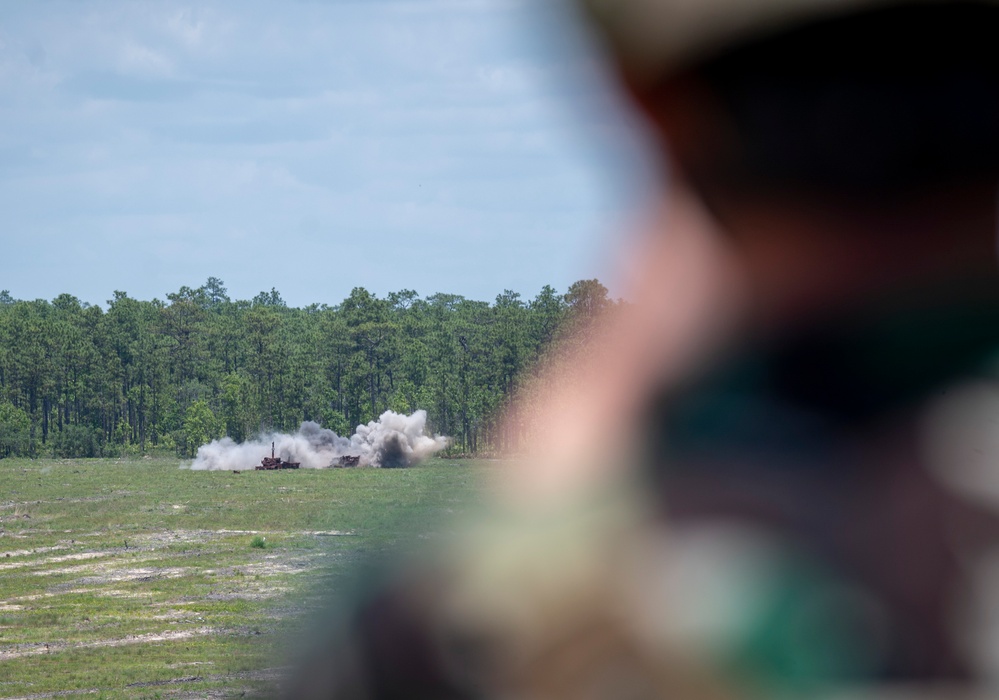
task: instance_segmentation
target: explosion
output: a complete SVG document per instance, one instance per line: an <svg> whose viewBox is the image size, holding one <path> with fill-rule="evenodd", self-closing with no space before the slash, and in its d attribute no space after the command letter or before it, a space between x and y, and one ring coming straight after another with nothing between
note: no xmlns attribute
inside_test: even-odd
<svg viewBox="0 0 999 700"><path fill-rule="evenodd" d="M448 442L446 437L424 435L427 417L426 411L419 410L408 416L387 410L377 420L358 426L350 438L342 437L314 422L304 421L295 434L274 433L262 435L255 440L238 443L227 437L200 447L190 468L194 470L232 470L251 469L261 461L261 457L269 454L273 441L276 455L286 462L299 462L302 468L320 469L330 467L339 458L347 456L359 457L360 465L389 468L408 467L445 448Z"/></svg>

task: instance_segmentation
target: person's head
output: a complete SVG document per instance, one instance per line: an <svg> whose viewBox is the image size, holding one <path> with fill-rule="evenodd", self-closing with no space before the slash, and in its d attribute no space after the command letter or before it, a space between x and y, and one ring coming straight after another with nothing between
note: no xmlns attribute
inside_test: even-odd
<svg viewBox="0 0 999 700"><path fill-rule="evenodd" d="M631 94L655 128L673 176L688 183L727 233L748 249L814 249L814 256L844 270L853 264L842 251L858 251L870 266L857 272L852 283L882 267L893 250L924 258L915 265L916 275L925 273L926 260L966 266L993 246L999 158L999 3L868 0L787 3L780 0L586 0ZM955 252L966 246L968 261L939 255L941 245Z"/></svg>

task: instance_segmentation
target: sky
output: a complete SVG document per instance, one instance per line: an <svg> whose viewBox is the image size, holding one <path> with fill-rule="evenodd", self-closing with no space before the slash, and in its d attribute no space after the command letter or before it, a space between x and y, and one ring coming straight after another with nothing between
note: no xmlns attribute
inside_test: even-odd
<svg viewBox="0 0 999 700"><path fill-rule="evenodd" d="M274 287L290 306L339 303L357 285L383 296L393 290L412 289L425 296L444 291L487 301L509 288L531 299L546 283L563 292L574 280L610 275L615 233L645 185L634 168L637 148L610 87L582 35L554 10L555 0L236 0L194 3L81 0L0 3L0 287L19 299L53 298L64 292L101 306L119 289L138 299L153 299L219 276L233 298L247 299Z"/></svg>

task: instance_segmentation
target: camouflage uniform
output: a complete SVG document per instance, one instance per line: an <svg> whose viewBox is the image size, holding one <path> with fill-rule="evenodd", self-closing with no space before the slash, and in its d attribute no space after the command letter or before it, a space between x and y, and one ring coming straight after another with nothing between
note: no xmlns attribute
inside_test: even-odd
<svg viewBox="0 0 999 700"><path fill-rule="evenodd" d="M947 484L944 469L958 469L970 454L988 468L989 444L983 435L940 433L941 405L959 403L965 387L995 390L999 356L999 291L993 280L971 296L949 301L953 288L908 297L901 306L886 302L835 318L821 318L750 350L695 385L675 393L654 412L664 430L654 431L653 484L671 528L679 532L718 523L741 526L741 538L762 549L758 561L767 562L767 589L759 599L757 619L727 655L731 661L786 684L966 680L978 670L958 635L958 605L971 605L968 577L977 558L999 542L994 511ZM963 413L969 418L984 407L970 404Z"/></svg>

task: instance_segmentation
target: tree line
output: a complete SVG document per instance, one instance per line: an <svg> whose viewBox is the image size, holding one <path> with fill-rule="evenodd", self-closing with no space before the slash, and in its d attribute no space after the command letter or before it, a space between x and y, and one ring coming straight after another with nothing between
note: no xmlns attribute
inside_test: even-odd
<svg viewBox="0 0 999 700"><path fill-rule="evenodd" d="M515 438L501 429L500 414L541 356L564 351L582 342L587 320L614 303L598 280L580 280L563 295L547 285L531 300L506 290L490 303L443 293L423 298L410 289L380 297L357 287L340 304L289 308L275 288L248 300L230 300L223 282L213 277L196 289L185 287L161 300L142 301L117 290L105 309L64 293L53 300L16 301L7 290L0 293L0 457L51 455L65 457L111 456L169 450L190 457L202 443L227 435L238 442L267 431L292 431L309 419L344 435L388 409L406 413L425 408L431 431L451 437L453 452L479 454L505 450Z"/></svg>

